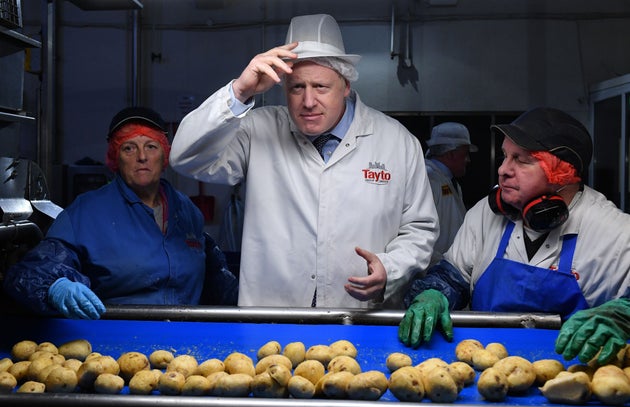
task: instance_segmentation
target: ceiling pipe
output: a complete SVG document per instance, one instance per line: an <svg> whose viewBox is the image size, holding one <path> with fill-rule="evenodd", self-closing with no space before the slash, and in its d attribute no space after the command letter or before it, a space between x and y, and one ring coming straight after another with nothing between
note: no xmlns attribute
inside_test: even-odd
<svg viewBox="0 0 630 407"><path fill-rule="evenodd" d="M392 4L391 15L391 22L390 43L390 58L393 60L395 56L399 55L398 54L394 52L394 46L395 24L395 6L396 5Z"/></svg>

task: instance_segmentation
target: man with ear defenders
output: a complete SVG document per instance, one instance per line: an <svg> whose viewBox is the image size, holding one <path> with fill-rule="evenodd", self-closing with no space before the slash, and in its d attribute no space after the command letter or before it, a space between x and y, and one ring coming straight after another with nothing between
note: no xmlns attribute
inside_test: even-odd
<svg viewBox="0 0 630 407"><path fill-rule="evenodd" d="M399 339L407 346L417 347L430 340L434 330L439 329L449 342L454 337L449 310L468 308L478 311L558 313L564 321L555 345L556 351L568 360L578 356L583 363L598 355L597 362L605 363L612 359L630 337L630 216L620 210L602 194L583 184L582 177L589 165L592 153L592 143L589 133L579 121L562 111L550 108L535 108L523 114L510 124L491 126L492 130L504 136L502 147L504 158L498 170L499 184L489 195L469 210L453 243L442 261L414 280L405 298L405 304L408 308L399 327Z"/></svg>

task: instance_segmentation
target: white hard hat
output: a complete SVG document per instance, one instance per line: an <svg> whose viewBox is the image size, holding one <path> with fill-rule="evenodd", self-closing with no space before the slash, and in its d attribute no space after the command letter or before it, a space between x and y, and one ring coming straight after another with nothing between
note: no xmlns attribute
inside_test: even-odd
<svg viewBox="0 0 630 407"><path fill-rule="evenodd" d="M334 57L342 59L355 66L362 56L351 54L346 54L344 45L340 29L335 19L331 16L327 14L316 14L312 15L297 16L292 18L288 31L286 39L286 44L295 42L299 42L298 46L291 51L298 55L298 60L322 57Z"/></svg>

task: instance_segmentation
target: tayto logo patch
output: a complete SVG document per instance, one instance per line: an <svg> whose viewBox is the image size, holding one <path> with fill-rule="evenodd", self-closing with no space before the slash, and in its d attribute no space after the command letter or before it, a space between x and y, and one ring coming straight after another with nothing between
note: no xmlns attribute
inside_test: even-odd
<svg viewBox="0 0 630 407"><path fill-rule="evenodd" d="M388 184L391 179L391 174L386 168L384 164L377 162L370 162L367 168L362 170L362 174L365 182L381 185Z"/></svg>

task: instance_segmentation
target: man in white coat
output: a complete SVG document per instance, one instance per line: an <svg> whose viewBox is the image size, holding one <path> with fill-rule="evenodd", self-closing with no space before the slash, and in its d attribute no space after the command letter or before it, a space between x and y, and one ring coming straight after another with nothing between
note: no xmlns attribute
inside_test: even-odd
<svg viewBox="0 0 630 407"><path fill-rule="evenodd" d="M427 174L429 178L438 215L440 230L439 236L434 248L431 264L439 262L452 243L458 230L463 222L466 211L461 188L457 180L465 175L467 166L470 162L470 152L475 152L479 149L471 143L469 131L463 124L454 122L445 122L433 127L430 138L427 142L426 162Z"/></svg>
<svg viewBox="0 0 630 407"><path fill-rule="evenodd" d="M346 54L338 23L328 14L293 17L289 27L286 44L255 56L237 78L216 92L182 120L173 143L170 159L174 170L206 182L234 185L244 182L245 206L238 306L318 307L363 308L378 306L401 308L403 292L417 269L426 269L437 235L438 222L420 144L399 122L363 104L350 85L358 76L355 66L360 56ZM267 106L254 109L254 97L281 83L284 87L288 106Z"/></svg>

